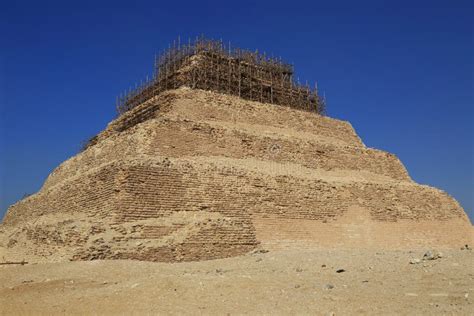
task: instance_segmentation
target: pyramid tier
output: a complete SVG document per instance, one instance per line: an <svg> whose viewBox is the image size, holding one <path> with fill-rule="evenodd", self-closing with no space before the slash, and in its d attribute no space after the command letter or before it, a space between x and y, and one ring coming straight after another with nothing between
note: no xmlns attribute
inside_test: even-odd
<svg viewBox="0 0 474 316"><path fill-rule="evenodd" d="M291 247L328 248L361 247L390 248L458 245L469 240L469 229L464 212L454 200L439 190L406 182L364 176L354 171L330 171L322 173L294 164L270 163L253 159L215 158L157 158L125 160L108 164L33 195L11 207L3 225L12 227L13 246L38 252L39 256L54 252L58 246L68 259L133 259L159 261L201 260L240 255L261 245L268 249ZM15 229L21 221L28 221L28 226ZM30 245L43 246L32 249Z"/></svg>
<svg viewBox="0 0 474 316"><path fill-rule="evenodd" d="M142 105L111 123L106 130L99 135L97 144L62 164L50 175L45 184L48 187L100 164L137 156L149 155L153 157L157 154L172 157L203 156L220 156L232 158L254 158L267 161L296 163L308 168L323 170L355 170L382 175L396 179L410 181L407 171L395 155L382 151L365 147L355 133L349 123L301 111L243 100L235 97L225 96L209 92L181 89L161 96ZM135 121L141 113L146 113L146 121ZM208 94L218 101L206 103ZM286 116L288 125L284 126L275 122L283 121ZM218 102L219 98L231 99L231 103L222 100ZM234 121L227 121L234 116ZM129 122L133 117L134 123ZM251 116L247 112L256 114Z"/></svg>

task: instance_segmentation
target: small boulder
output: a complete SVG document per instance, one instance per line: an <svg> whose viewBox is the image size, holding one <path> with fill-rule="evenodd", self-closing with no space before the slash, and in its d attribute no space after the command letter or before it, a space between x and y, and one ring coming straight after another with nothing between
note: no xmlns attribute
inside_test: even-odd
<svg viewBox="0 0 474 316"><path fill-rule="evenodd" d="M326 284L324 288L326 290L330 290L334 288L334 285L330 284Z"/></svg>
<svg viewBox="0 0 474 316"><path fill-rule="evenodd" d="M442 253L439 252L434 250L429 250L424 254L423 259L424 260L436 260L440 258L442 258Z"/></svg>
<svg viewBox="0 0 474 316"><path fill-rule="evenodd" d="M269 251L270 250L262 249L256 249L251 252L252 255L261 254L268 253Z"/></svg>

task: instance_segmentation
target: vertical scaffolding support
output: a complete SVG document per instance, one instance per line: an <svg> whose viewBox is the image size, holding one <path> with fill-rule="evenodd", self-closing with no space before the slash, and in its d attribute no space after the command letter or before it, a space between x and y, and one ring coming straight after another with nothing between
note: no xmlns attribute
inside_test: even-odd
<svg viewBox="0 0 474 316"><path fill-rule="evenodd" d="M216 41L208 40L202 36L196 38L193 43L188 37L188 43L183 45L180 36L160 54L154 58L154 73L150 80L148 76L132 89L116 98L116 108L119 114L123 113L167 90L179 88L184 85L193 88L210 90L237 96L245 99L287 106L303 110L324 114L326 98L319 95L317 83L311 88L306 80L306 85L300 84L299 79L293 80L293 65L282 63L281 58L267 57L266 53L261 54L257 51L242 50L238 48L232 48L229 41L227 48L222 40Z"/></svg>

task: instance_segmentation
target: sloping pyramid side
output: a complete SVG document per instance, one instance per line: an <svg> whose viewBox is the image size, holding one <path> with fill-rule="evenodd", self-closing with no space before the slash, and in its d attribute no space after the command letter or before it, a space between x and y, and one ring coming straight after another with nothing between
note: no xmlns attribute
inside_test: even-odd
<svg viewBox="0 0 474 316"><path fill-rule="evenodd" d="M11 259L32 256L46 260L117 259L132 259L162 261L185 261L218 258L239 255L261 246L268 249L295 248L380 248L457 247L473 242L472 227L465 213L455 200L442 191L412 182L404 167L395 155L365 147L349 123L284 107L243 100L239 98L205 91L180 88L155 97L110 123L98 136L96 144L66 161L53 171L39 192L11 206L0 229L0 245Z"/></svg>

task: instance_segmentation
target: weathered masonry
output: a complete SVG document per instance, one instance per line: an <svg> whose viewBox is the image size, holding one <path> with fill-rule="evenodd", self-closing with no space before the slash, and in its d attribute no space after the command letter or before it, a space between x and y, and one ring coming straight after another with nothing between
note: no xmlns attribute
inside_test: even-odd
<svg viewBox="0 0 474 316"><path fill-rule="evenodd" d="M381 248L454 247L472 243L471 226L465 213L455 200L442 191L414 183L396 156L379 150L368 148L363 144L349 123L292 108L250 101L234 96L196 89L182 88L164 92L122 114L95 138L95 144L63 163L51 173L40 191L10 207L1 227L8 239L5 243L11 251L36 255L43 260L55 257L72 260L111 259L130 259L160 261L182 261L210 259L241 255L261 246L266 249L295 248Z"/></svg>

